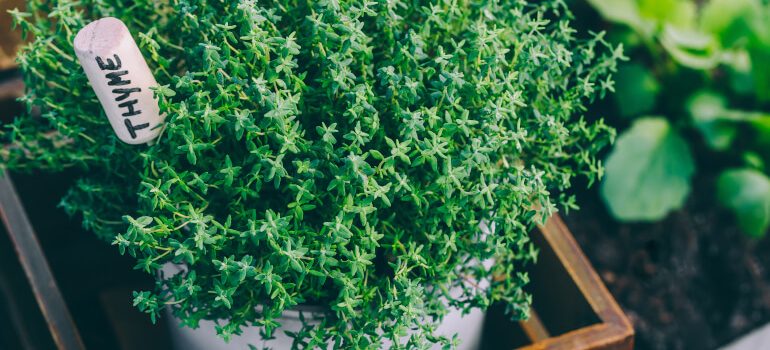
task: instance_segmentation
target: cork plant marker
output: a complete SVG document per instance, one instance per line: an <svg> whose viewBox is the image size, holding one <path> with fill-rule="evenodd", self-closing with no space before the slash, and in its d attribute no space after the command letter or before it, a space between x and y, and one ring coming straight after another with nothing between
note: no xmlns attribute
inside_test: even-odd
<svg viewBox="0 0 770 350"><path fill-rule="evenodd" d="M149 89L158 85L130 32L123 22L115 18L107 17L92 22L79 31L74 40L74 50L105 112L114 131L120 140L129 144L143 144L155 139L161 131L164 116L160 115L157 101L153 97L153 92Z"/></svg>

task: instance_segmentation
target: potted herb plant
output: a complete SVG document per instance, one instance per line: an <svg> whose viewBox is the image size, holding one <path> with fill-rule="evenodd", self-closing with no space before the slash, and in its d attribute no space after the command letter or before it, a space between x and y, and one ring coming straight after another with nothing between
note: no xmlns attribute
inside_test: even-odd
<svg viewBox="0 0 770 350"><path fill-rule="evenodd" d="M15 23L34 38L18 55L27 86L26 104L40 109L42 118L20 117L3 131L3 165L11 169L80 167L88 170L60 203L69 214L81 216L85 227L137 259L136 268L158 276L155 290L135 291L134 304L154 320L167 311L182 325L193 329L209 321L224 341L248 332L254 345L278 335L287 337L294 347L356 348L456 346L463 340L436 330L449 314L484 309L493 303L505 303L509 318L526 318L531 297L522 289L529 279L523 269L538 254L527 233L558 209L575 207L573 198L563 193L577 175L593 181L602 171L595 154L612 139L613 132L600 121L583 119L584 105L613 88L610 75L622 53L607 46L600 34L580 40L569 26L570 13L561 1L484 3L320 2L275 1L265 4L248 1L210 3L193 1L110 3L88 1L29 2L28 12L12 11ZM160 86L154 90L167 125L153 145L131 146L117 140L71 50L75 33L91 20L106 16L121 18L134 34ZM286 332L294 311L300 327Z"/></svg>

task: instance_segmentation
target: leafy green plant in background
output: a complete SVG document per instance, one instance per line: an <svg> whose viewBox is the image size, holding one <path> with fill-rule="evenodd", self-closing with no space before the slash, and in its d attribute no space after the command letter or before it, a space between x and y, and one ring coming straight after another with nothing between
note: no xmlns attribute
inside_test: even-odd
<svg viewBox="0 0 770 350"><path fill-rule="evenodd" d="M28 89L24 102L43 117L22 116L2 131L2 166L18 170L39 168L57 170L73 166L88 169L60 203L67 212L82 217L83 225L137 260L136 268L156 276L163 263L185 264L186 272L157 279L156 289L135 292L134 304L155 320L166 307L187 326L195 327L202 319L219 320L218 333L226 339L246 326L259 326L267 336L274 332L283 311L299 304L323 305L328 317L293 336L298 347L378 348L385 339L412 349L431 343L450 344L452 340L432 334L448 307L467 310L504 302L512 318L526 317L530 298L522 289L528 278L521 268L536 257L527 232L560 207L574 208L573 198L562 194L576 175L593 180L602 169L595 155L614 135L602 122L588 122L581 117L587 103L613 87L609 76L622 53L607 46L601 35L579 40L569 25L570 14L562 2L436 2L236 1L214 2L187 0L157 1L34 1L26 12L13 11L14 20L33 40L18 56ZM160 85L155 91L168 122L156 144L136 147L123 144L114 136L94 94L72 54L73 35L89 21L106 15L120 18L131 28ZM485 289L467 281L488 280L499 275ZM478 263L492 257L497 263L489 269ZM487 223L491 231L483 238L479 223Z"/></svg>
<svg viewBox="0 0 770 350"><path fill-rule="evenodd" d="M704 154L704 158L721 157L729 160L717 166L716 199L735 213L738 222L745 232L756 237L763 236L770 225L770 192L766 188L768 170L765 165L770 159L770 84L770 3L758 0L586 0L608 21L615 23L609 33L612 40L624 43L632 59L618 68L616 95L618 124L632 123L620 136L617 145L608 159L606 177L602 187L602 194L614 216L623 220L656 220L681 207L689 193L697 154Z"/></svg>

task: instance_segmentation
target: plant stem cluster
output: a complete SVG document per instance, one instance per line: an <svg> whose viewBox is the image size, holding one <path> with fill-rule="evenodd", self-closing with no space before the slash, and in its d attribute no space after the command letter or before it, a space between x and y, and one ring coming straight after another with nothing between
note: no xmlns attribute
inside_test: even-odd
<svg viewBox="0 0 770 350"><path fill-rule="evenodd" d="M184 272L158 278L155 290L135 292L135 305L155 319L167 307L186 325L194 327L203 319L219 320L217 330L225 339L254 324L268 337L276 331L283 311L301 304L323 305L327 316L293 335L296 347L380 348L385 340L397 347L423 348L436 343L451 346L456 340L434 335L435 328L449 308L471 309L504 302L512 318L526 318L531 297L521 289L529 280L522 268L537 256L527 233L559 207L574 208L573 198L562 194L576 175L594 179L602 169L595 155L614 135L601 121L589 122L581 116L587 104L613 87L609 77L622 53L607 46L600 34L579 40L569 25L570 15L562 1L336 1L210 1L198 0L81 1L31 1L28 12L14 11L15 22L35 38L19 56L28 86L27 105L42 111L42 118L22 117L3 131L2 140L13 145L1 156L11 169L82 167L89 169L61 202L66 211L83 217L83 224L137 260L137 268L156 275L164 263L184 264ZM168 123L154 145L137 147L118 142L72 53L71 42L77 30L93 19L108 15L120 18L131 28L160 85L155 91ZM490 258L496 262L490 269L480 263Z"/></svg>

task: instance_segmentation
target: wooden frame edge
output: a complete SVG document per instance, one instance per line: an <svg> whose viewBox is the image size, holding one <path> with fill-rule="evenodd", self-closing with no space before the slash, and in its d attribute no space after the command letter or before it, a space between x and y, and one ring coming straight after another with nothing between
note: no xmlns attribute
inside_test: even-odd
<svg viewBox="0 0 770 350"><path fill-rule="evenodd" d="M628 350L633 349L633 340L634 332L633 327L592 266L559 215L555 213L545 224L539 228L548 243L569 275L573 280L588 303L601 322L590 326L571 331L561 335L544 339L533 339L536 343L520 348L520 350L577 350L581 349L602 350ZM542 324L528 324L522 321L522 327L526 329L533 329L544 328ZM534 323L540 322L535 318Z"/></svg>
<svg viewBox="0 0 770 350"><path fill-rule="evenodd" d="M0 218L5 226L13 244L20 262L33 291L38 304L48 325L51 336L59 349L70 350L78 350L85 349L84 344L51 271L33 228L22 205L8 172L3 170L0 174Z"/></svg>
<svg viewBox="0 0 770 350"><path fill-rule="evenodd" d="M19 76L6 79L0 81L0 100L15 99L24 96L25 86L23 79Z"/></svg>

